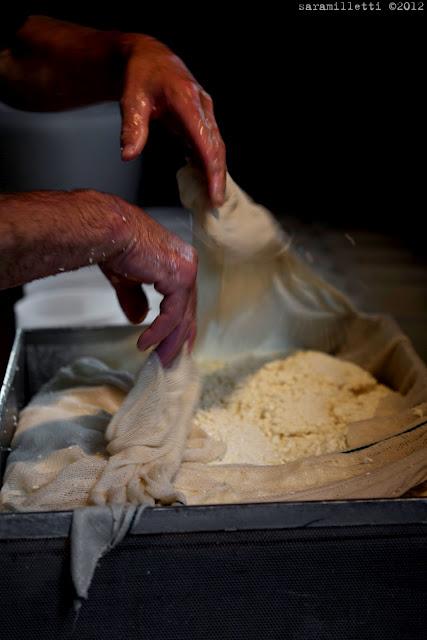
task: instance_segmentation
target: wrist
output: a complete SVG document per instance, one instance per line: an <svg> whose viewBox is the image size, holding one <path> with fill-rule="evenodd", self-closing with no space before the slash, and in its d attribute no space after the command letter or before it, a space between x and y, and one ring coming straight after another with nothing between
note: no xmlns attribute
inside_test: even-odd
<svg viewBox="0 0 427 640"><path fill-rule="evenodd" d="M143 55L166 55L168 56L172 54L169 48L164 44L155 38L146 34L115 32L111 32L110 36L114 45L115 50L122 60L126 61L135 54Z"/></svg>
<svg viewBox="0 0 427 640"><path fill-rule="evenodd" d="M136 234L136 219L132 205L115 195L100 192L93 190L77 190L72 193L85 225L89 233L99 237L95 230L100 229L102 240L98 244L96 251L98 261L106 260L114 257L127 250Z"/></svg>

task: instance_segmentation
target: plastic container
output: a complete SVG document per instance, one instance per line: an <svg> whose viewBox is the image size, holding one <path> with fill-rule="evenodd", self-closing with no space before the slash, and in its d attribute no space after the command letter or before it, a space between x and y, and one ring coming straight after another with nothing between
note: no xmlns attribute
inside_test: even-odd
<svg viewBox="0 0 427 640"><path fill-rule="evenodd" d="M113 291L105 291L94 288L79 289L49 290L34 293L30 296L26 296L15 305L15 311L17 326L23 328L35 328L81 326L90 326L120 324L124 324L128 321L120 308Z"/></svg>
<svg viewBox="0 0 427 640"><path fill-rule="evenodd" d="M137 199L141 175L141 158L129 163L122 162L120 154L120 111L117 103L104 103L66 111L43 113L18 110L0 102L0 191L26 191L42 189L55 189L66 190L88 188L116 194L134 203Z"/></svg>

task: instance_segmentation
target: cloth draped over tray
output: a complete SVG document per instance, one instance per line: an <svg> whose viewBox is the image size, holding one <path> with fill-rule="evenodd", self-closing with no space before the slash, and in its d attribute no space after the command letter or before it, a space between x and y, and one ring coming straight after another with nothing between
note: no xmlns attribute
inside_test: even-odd
<svg viewBox="0 0 427 640"><path fill-rule="evenodd" d="M399 496L427 480L427 371L408 340L390 318L359 314L345 296L315 274L292 250L290 239L267 210L253 202L228 176L225 205L217 209L210 209L203 181L196 170L186 166L177 176L182 202L194 214L194 242L199 252L199 334L196 346L197 358L229 358L246 353L272 354L297 348L322 350L358 364L404 396L401 403L383 401L373 419L348 425L348 450L274 466L204 464L219 457L222 445L192 426L192 416L200 394L199 376L193 359L184 350L170 369L163 369L155 353L151 354L134 380L130 373L110 368L98 360L84 358L63 369L44 386L21 413L8 462L1 497L2 508L22 510L72 509L89 505L127 504L140 505L184 503L195 504L285 500L380 498Z"/></svg>
<svg viewBox="0 0 427 640"><path fill-rule="evenodd" d="M383 401L373 419L347 425L348 450L272 466L205 464L217 460L224 448L191 422L199 398L200 380L195 362L184 349L171 368L165 370L154 352L150 355L134 378L135 365L112 349L104 359L122 366L111 367L94 358L82 358L59 371L34 397L20 415L0 495L1 510L74 510L71 538L71 572L77 596L76 605L86 596L98 559L118 543L147 505L198 504L398 497L427 481L427 371L408 340L390 318L359 314L346 297L323 280L294 254L290 239L267 210L252 201L228 176L225 205L210 210L203 181L195 169L187 167L178 174L182 203L194 213L194 242L200 255L197 358L227 359L247 353L264 355L288 352L298 348L324 351L356 363L402 395L401 403Z"/></svg>

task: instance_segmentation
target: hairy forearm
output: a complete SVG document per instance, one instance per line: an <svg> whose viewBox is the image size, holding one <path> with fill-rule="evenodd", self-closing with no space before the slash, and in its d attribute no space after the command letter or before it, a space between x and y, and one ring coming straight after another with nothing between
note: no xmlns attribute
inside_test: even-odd
<svg viewBox="0 0 427 640"><path fill-rule="evenodd" d="M129 222L118 205L115 197L90 191L58 192L41 191L29 193L0 195L0 289L21 285L32 280L94 263L98 263L120 253L129 241Z"/></svg>
<svg viewBox="0 0 427 640"><path fill-rule="evenodd" d="M49 110L61 109L100 100L112 100L118 97L122 80L123 57L122 52L123 45L120 33L105 32L41 16L31 16L16 34L15 42L11 48L0 53L0 90L4 99L22 108Z"/></svg>

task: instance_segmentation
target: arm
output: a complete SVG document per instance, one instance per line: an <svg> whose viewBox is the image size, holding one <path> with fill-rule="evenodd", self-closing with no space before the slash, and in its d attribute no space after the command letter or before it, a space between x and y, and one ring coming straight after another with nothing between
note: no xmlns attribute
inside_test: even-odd
<svg viewBox="0 0 427 640"><path fill-rule="evenodd" d="M182 62L164 45L153 38L139 34L101 31L41 16L31 16L18 32L13 46L0 52L0 90L7 100L18 107L35 110L57 110L104 100L120 100L122 112L122 156L124 160L131 160L140 154L146 143L151 118L160 118L182 134L193 149L195 157L204 169L212 202L217 206L223 202L225 183L225 148L215 120L211 98L200 86Z"/></svg>
<svg viewBox="0 0 427 640"><path fill-rule="evenodd" d="M140 283L153 284L163 296L160 315L140 337L138 347L142 350L158 344L157 351L164 364L168 364L177 354L184 342L192 343L195 336L195 307L196 301L195 284L197 261L194 249L166 230L141 210L116 197L92 191L58 192L41 191L28 194L0 195L0 289L19 285L37 278L95 263L99 264L115 289L123 310L132 322L140 323L148 312L148 305Z"/></svg>

